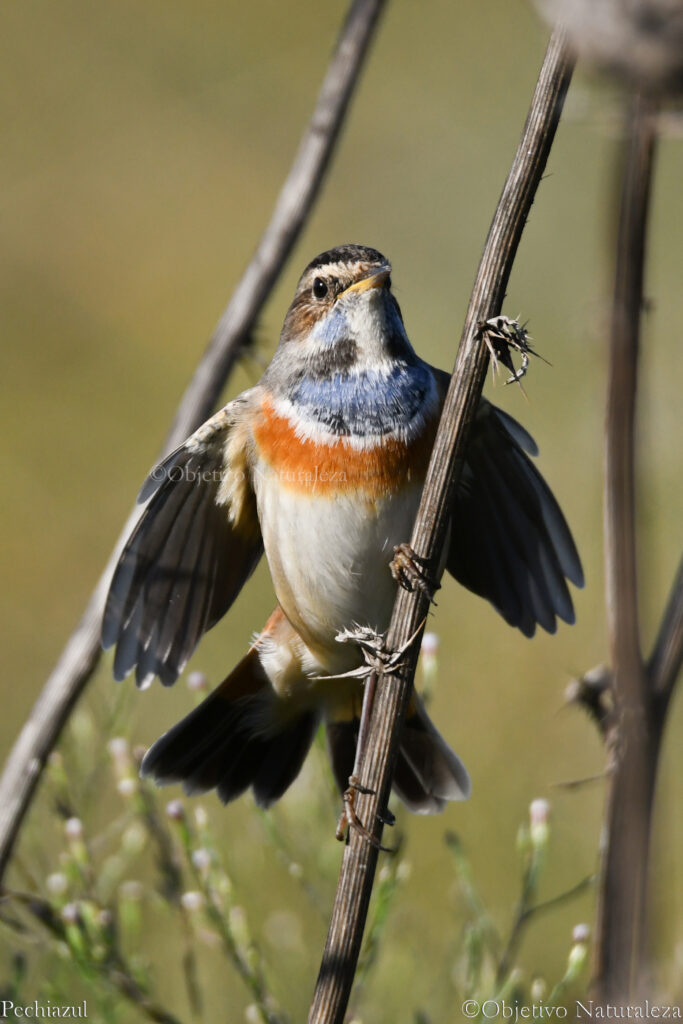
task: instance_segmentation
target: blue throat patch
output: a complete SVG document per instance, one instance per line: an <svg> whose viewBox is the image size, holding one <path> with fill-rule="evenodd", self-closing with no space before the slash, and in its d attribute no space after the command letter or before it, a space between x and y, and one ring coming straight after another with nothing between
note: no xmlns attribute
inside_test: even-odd
<svg viewBox="0 0 683 1024"><path fill-rule="evenodd" d="M400 361L388 373L370 369L359 373L339 373L327 378L306 377L299 381L289 397L305 416L318 422L337 436L351 436L385 435L403 426L407 426L423 407L433 385L433 376L425 364L408 365Z"/></svg>

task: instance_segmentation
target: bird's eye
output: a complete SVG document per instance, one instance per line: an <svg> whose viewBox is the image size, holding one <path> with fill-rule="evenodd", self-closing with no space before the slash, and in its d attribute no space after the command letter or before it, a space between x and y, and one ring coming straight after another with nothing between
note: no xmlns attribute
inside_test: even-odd
<svg viewBox="0 0 683 1024"><path fill-rule="evenodd" d="M322 299L328 294L328 286L324 279L316 277L313 284L313 294L316 299Z"/></svg>

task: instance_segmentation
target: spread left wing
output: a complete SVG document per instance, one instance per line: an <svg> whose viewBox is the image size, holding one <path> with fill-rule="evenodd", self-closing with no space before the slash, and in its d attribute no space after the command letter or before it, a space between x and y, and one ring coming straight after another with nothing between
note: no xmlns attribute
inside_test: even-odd
<svg viewBox="0 0 683 1024"><path fill-rule="evenodd" d="M566 520L550 488L528 456L538 455L536 443L518 422L483 398L473 421L462 473L453 505L450 544L446 567L461 584L491 602L507 622L527 636L533 636L537 625L551 633L556 631L556 617L573 624L575 617L567 580L581 587L584 581L580 559ZM448 384L448 375L436 370L437 381L444 394Z"/></svg>
<svg viewBox="0 0 683 1024"><path fill-rule="evenodd" d="M250 434L246 420L253 393L247 391L206 421L190 438L153 469L140 490L138 502L149 502L123 551L112 579L103 618L102 645L106 649L115 645L114 677L121 680L135 668L137 685L145 688L157 675L164 685L171 685L183 669L202 635L224 615L259 561L263 548L254 495L249 478L247 455Z"/></svg>

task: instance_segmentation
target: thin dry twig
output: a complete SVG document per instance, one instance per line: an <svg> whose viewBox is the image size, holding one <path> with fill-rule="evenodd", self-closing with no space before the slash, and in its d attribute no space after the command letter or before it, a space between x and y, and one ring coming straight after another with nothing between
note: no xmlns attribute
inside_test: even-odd
<svg viewBox="0 0 683 1024"><path fill-rule="evenodd" d="M225 311L181 401L162 451L171 451L211 413L238 356L248 342L257 319L295 241L307 219L321 184L385 0L355 0L351 6L295 160L281 191L270 222ZM36 702L8 758L0 784L0 883L46 762L73 707L99 662L101 618L110 578L123 544L140 514L136 509L129 517L109 561L79 623Z"/></svg>
<svg viewBox="0 0 683 1024"><path fill-rule="evenodd" d="M595 883L595 877L591 875L585 877L570 888L544 901L536 903L532 902L533 890L529 891L526 886L516 913L507 942L498 963L496 973L496 981L499 986L503 984L509 974L512 965L518 952L526 927L537 914L545 912L570 901L590 888Z"/></svg>
<svg viewBox="0 0 683 1024"><path fill-rule="evenodd" d="M606 1003L626 1001L642 979L650 830L663 721L657 713L640 646L637 600L635 514L635 413L647 222L651 194L656 132L653 102L635 93L631 103L626 141L620 168L620 201L609 352L605 474L605 543L606 593L612 673L613 727L607 737L614 758L607 803L604 851L598 901L595 955L595 987L597 998Z"/></svg>
<svg viewBox="0 0 683 1024"><path fill-rule="evenodd" d="M470 424L479 401L488 363L488 351L480 336L480 325L499 312L522 231L545 167L573 69L561 31L556 31L551 38L517 152L496 210L479 267L410 545L430 578L434 579L446 537L451 496L461 469ZM352 986L377 862L378 848L352 828L345 848L331 921L309 1017L309 1024L342 1024ZM401 725L410 695L419 647L416 642L392 672L377 672L377 687L366 686L366 699L374 691L374 705L365 756L353 771L362 784L356 804L357 815L380 842ZM386 642L389 651L401 651L429 612L429 598L419 588L411 592L399 589Z"/></svg>

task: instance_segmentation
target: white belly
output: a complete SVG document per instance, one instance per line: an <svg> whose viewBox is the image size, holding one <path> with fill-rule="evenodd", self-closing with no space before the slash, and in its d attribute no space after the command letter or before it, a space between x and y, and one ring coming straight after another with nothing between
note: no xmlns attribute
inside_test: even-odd
<svg viewBox="0 0 683 1024"><path fill-rule="evenodd" d="M318 496L283 486L271 470L263 467L255 475L256 495L266 555L278 600L288 618L314 653L319 648L326 664L332 657L335 671L358 661L352 645L338 645L334 639L340 631L357 623L382 632L387 628L396 591L389 567L395 545L409 540L420 494L420 487L416 486L381 501L369 501L354 492Z"/></svg>

